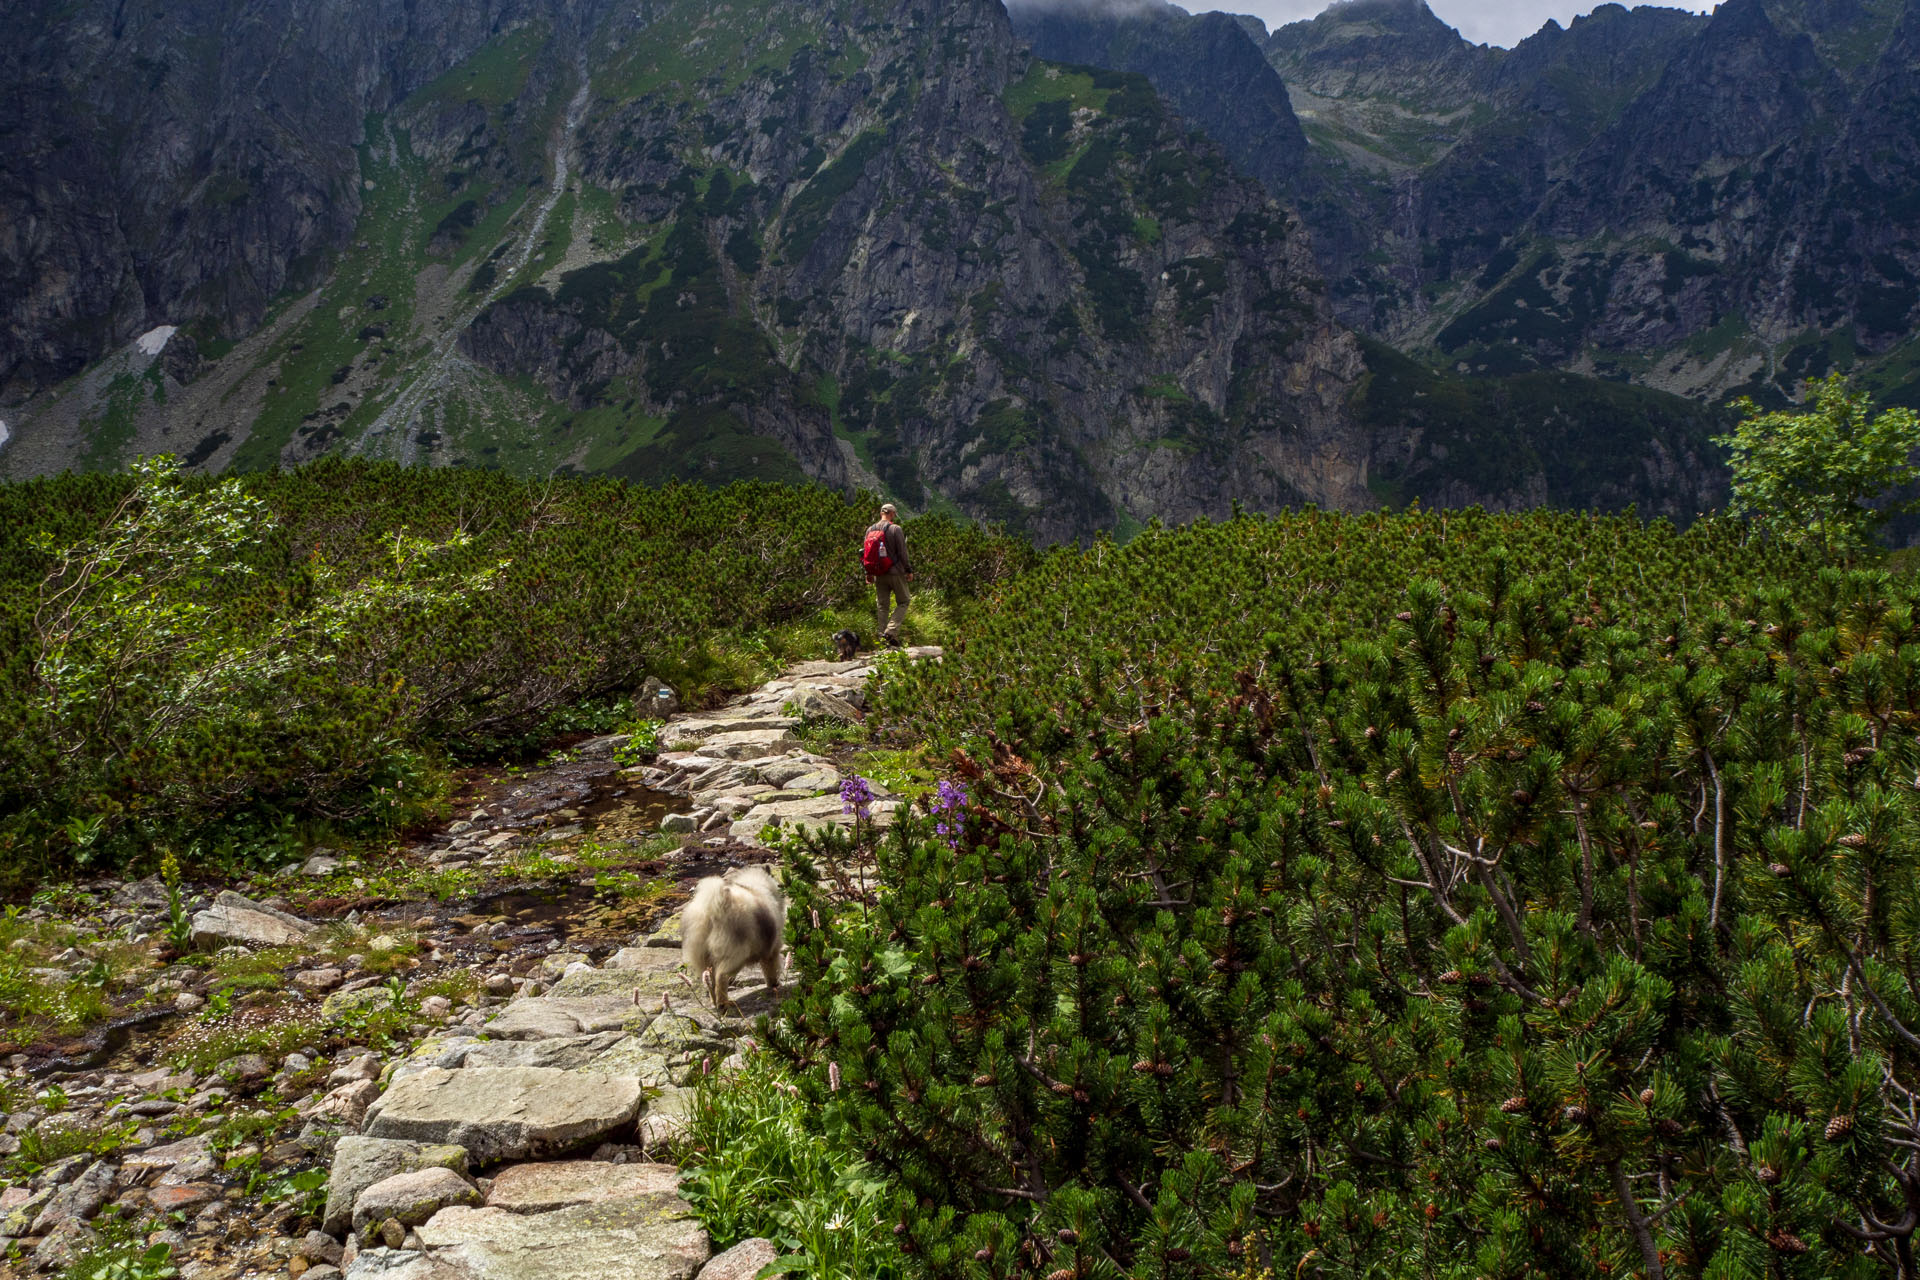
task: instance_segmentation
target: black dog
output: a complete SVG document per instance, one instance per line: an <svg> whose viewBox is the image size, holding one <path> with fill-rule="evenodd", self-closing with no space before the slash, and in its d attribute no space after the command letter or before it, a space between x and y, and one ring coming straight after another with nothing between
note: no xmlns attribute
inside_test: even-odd
<svg viewBox="0 0 1920 1280"><path fill-rule="evenodd" d="M842 629L831 637L840 661L849 661L855 657L859 649L859 638L853 631Z"/></svg>

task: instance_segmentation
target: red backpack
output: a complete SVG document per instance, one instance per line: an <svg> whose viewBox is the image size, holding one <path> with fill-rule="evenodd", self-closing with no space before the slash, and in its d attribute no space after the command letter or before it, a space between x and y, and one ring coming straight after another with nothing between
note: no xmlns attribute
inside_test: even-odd
<svg viewBox="0 0 1920 1280"><path fill-rule="evenodd" d="M866 573L870 576L883 576L890 573L892 562L886 543L887 526L883 524L870 529L866 534L861 554L861 562Z"/></svg>

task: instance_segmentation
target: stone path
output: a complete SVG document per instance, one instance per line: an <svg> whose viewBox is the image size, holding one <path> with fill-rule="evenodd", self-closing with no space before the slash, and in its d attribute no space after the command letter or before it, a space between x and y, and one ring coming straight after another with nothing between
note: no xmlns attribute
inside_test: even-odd
<svg viewBox="0 0 1920 1280"><path fill-rule="evenodd" d="M297 1249L289 1271L308 1280L521 1280L723 1280L751 1276L776 1255L770 1243L752 1240L717 1258L678 1188L679 1170L671 1163L700 1073L735 1061L754 1017L774 1005L756 970L735 981L737 1011L722 1017L704 1003L682 965L677 917L595 966L585 954L559 951L496 1014L434 1032L378 1080L348 1080L314 1104L314 1123L337 1131L324 1221ZM804 664L717 713L674 717L663 732L663 752L640 780L653 789L688 796L692 811L669 817L662 827L731 847L756 845L774 828L846 822L833 763L801 747L794 713L859 719L870 665L860 662ZM875 818L885 823L899 805L876 785ZM618 739L582 744L582 755L613 751ZM936 657L936 649L914 649L909 657Z"/></svg>

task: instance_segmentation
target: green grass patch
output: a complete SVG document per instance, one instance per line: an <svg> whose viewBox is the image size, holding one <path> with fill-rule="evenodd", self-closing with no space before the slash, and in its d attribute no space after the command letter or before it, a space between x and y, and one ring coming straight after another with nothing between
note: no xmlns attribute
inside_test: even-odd
<svg viewBox="0 0 1920 1280"><path fill-rule="evenodd" d="M698 1089L681 1160L691 1171L684 1191L713 1238L716 1251L756 1236L774 1240L783 1252L783 1270L825 1280L900 1280L907 1274L893 1240L887 1208L888 1181L841 1144L808 1127L818 1113L795 1094L787 1078L763 1057L756 1057L743 1071L708 1078Z"/></svg>

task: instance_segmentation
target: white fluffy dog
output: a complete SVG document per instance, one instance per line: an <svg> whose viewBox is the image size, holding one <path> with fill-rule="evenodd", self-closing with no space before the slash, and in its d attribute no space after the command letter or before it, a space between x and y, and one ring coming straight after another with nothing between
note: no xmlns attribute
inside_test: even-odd
<svg viewBox="0 0 1920 1280"><path fill-rule="evenodd" d="M763 866L734 868L721 875L702 879L684 912L683 949L687 966L718 1011L732 1002L728 991L736 974L748 964L759 962L770 991L779 989L787 898Z"/></svg>

